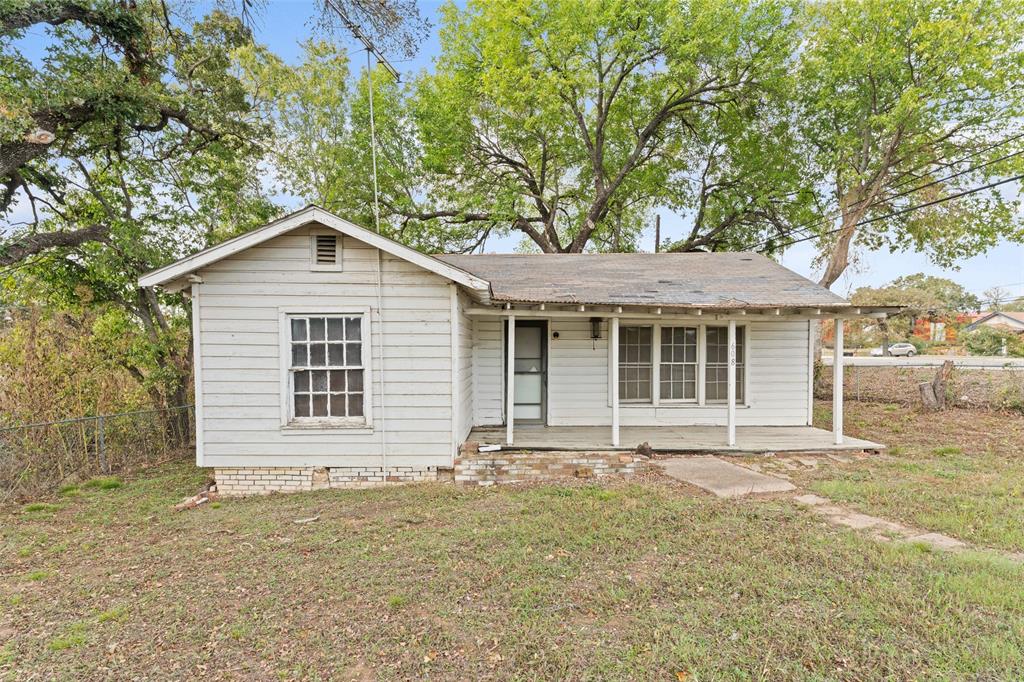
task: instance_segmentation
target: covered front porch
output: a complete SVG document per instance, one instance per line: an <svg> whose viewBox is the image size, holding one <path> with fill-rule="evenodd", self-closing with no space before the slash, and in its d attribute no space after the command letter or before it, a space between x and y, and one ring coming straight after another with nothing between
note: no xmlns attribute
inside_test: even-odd
<svg viewBox="0 0 1024 682"><path fill-rule="evenodd" d="M619 442L613 444L609 428L599 426L560 426L520 425L516 427L514 446L506 445L506 428L499 426L473 428L468 440L484 445L499 445L509 449L574 451L633 450L642 443L648 443L653 451L667 453L707 452L732 453L878 451L885 449L885 445L846 436L838 443L833 432L809 426L735 426L735 442L730 443L727 429L716 426L624 426L619 428Z"/></svg>
<svg viewBox="0 0 1024 682"><path fill-rule="evenodd" d="M530 307L507 304L501 309L470 309L477 319L499 319L504 351L501 357L502 419L474 429L468 440L519 449L580 450L608 449L628 451L645 442L657 451L728 452L879 450L885 446L843 436L842 372L843 320L863 314L859 309L832 313L838 360L832 368L835 393L830 431L813 427L813 355L812 326L824 317L821 311L771 309L766 311L729 310L706 314L703 310L667 312L581 305L571 310L540 305ZM691 395L665 395L660 375L685 366L689 358ZM623 329L647 330L649 346L636 357L620 357ZM639 395L621 390L619 375L635 365L648 372ZM667 348L661 330L689 332L690 354L680 363L679 347ZM713 359L719 382L713 395L709 387ZM622 345L636 354L635 339ZM712 353L711 330L719 333Z"/></svg>

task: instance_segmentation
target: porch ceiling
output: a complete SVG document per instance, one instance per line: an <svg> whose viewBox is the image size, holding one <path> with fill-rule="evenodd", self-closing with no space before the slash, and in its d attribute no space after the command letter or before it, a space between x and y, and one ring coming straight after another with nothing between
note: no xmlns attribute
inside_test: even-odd
<svg viewBox="0 0 1024 682"><path fill-rule="evenodd" d="M722 426L691 426L621 427L619 447L612 447L610 427L606 426L545 426L516 424L515 443L509 450L565 450L569 451L608 450L630 451L646 441L655 452L710 452L733 453L859 451L864 450L885 450L885 445L846 436L842 445L834 444L833 432L807 426L736 426L736 445L728 447L726 428ZM506 429L502 426L473 428L468 440L484 444L499 444L504 446Z"/></svg>

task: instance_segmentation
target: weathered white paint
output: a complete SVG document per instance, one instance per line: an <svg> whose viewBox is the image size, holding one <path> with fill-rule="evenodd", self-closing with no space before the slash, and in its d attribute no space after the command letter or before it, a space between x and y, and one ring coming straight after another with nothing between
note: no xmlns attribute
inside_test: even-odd
<svg viewBox="0 0 1024 682"><path fill-rule="evenodd" d="M461 390L459 373L460 369L458 360L459 348L459 334L458 327L461 320L458 303L458 292L455 284L450 282L449 287L451 304L450 311L451 318L450 333L452 362L451 367L452 400L451 423L451 449L453 465L458 447L458 431L460 419L460 396Z"/></svg>
<svg viewBox="0 0 1024 682"><path fill-rule="evenodd" d="M839 318L834 318L834 350L833 373L833 426L834 444L843 444L843 384L844 374L843 370L844 360L844 327L843 320Z"/></svg>
<svg viewBox="0 0 1024 682"><path fill-rule="evenodd" d="M502 349L503 345L503 320L495 317L489 318L472 318L473 330L473 425L504 425L504 369Z"/></svg>
<svg viewBox="0 0 1024 682"><path fill-rule="evenodd" d="M506 443L511 446L514 442L514 388L515 374L514 370L515 362L515 316L510 314L507 321L506 344L506 406L505 410L506 422Z"/></svg>
<svg viewBox="0 0 1024 682"><path fill-rule="evenodd" d="M474 372L473 321L466 313L469 303L468 298L465 294L459 293L458 352L456 356L459 368L460 399L458 404L459 418L458 428L455 439L458 446L465 441L474 424Z"/></svg>
<svg viewBox="0 0 1024 682"><path fill-rule="evenodd" d="M807 323L807 415L807 425L811 426L813 422L814 394L814 325L819 323L813 320L808 320Z"/></svg>
<svg viewBox="0 0 1024 682"><path fill-rule="evenodd" d="M728 349L727 372L727 443L730 447L736 444L736 367L737 363L736 340L736 320L729 320L728 325L727 345Z"/></svg>
<svg viewBox="0 0 1024 682"><path fill-rule="evenodd" d="M308 228L301 228L211 264L202 270L201 300L195 322L198 333L197 365L202 367L198 393L203 403L203 465L208 466L379 466L381 461L381 413L386 410L388 466L448 466L452 457L453 371L451 296L449 280L404 260L384 254L381 295L384 323L370 324L367 340L370 368L363 385L371 388L371 427L360 429L289 429L281 427L281 333L279 317L281 308L327 313L336 308L377 310L376 264L377 250L351 237L343 238L343 271L311 271L309 267ZM372 390L378 382L382 356L388 363L385 394Z"/></svg>
<svg viewBox="0 0 1024 682"><path fill-rule="evenodd" d="M620 415L619 374L617 370L619 360L619 342L620 322L618 316L611 319L611 330L610 343L612 360L611 364L612 368L610 377L612 404L612 446L617 447L619 443Z"/></svg>
<svg viewBox="0 0 1024 682"><path fill-rule="evenodd" d="M303 233L307 236L309 225L321 230L328 228L364 244L462 285L485 299L489 292L489 283L466 272L341 218L319 207L311 205L290 214L261 228L249 232L139 277L140 286L149 287L167 284L234 255L243 253L286 234L293 233L299 228L306 228ZM309 241L307 237L302 246L308 249ZM309 270L309 253L305 261Z"/></svg>
<svg viewBox="0 0 1024 682"><path fill-rule="evenodd" d="M201 340L201 309L202 283L194 282L191 286L192 312L193 369L193 374L196 388L203 385L203 373L204 359ZM203 390L195 390L194 395L195 432L196 452L196 466L204 466L204 423L205 419L204 394Z"/></svg>
<svg viewBox="0 0 1024 682"><path fill-rule="evenodd" d="M772 316L763 320L747 318L741 324L746 327L745 402L736 406L736 425L741 426L772 425L806 425L809 378L806 320ZM589 318L573 317L563 318L554 313L549 316L549 335L560 334L551 340L548 367L549 424L559 426L611 426L610 321L602 322L600 339L592 339ZM502 424L501 406L504 401L501 319L488 317L474 319L474 419L479 426ZM675 403L662 401L659 405L628 403L620 404L620 426L727 425L727 403ZM716 322L708 317L680 317L664 314L660 324L666 326L726 325L726 321ZM701 348L698 372L703 376L704 336L702 332L697 338ZM651 323L623 316L620 325ZM699 400L703 401L702 382L698 382Z"/></svg>

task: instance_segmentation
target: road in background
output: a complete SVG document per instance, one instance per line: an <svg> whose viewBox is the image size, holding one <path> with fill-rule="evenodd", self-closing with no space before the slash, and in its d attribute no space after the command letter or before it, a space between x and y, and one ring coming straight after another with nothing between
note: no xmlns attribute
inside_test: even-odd
<svg viewBox="0 0 1024 682"><path fill-rule="evenodd" d="M1019 370L1024 369L1024 358L1011 358L999 356L969 356L919 355L914 357L882 357L860 356L845 356L843 360L844 365L851 366L884 366L907 367L927 367L940 366L947 360L952 360L956 367L993 370ZM833 357L823 353L822 360L823 364L831 366Z"/></svg>

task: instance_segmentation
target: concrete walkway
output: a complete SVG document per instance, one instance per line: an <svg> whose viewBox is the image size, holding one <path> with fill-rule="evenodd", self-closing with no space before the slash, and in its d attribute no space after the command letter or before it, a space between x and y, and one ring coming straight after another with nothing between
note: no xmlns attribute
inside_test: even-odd
<svg viewBox="0 0 1024 682"><path fill-rule="evenodd" d="M877 539L883 540L898 539L910 542L919 542L941 551L961 551L969 548L968 544L956 539L939 533L925 532L891 521L853 511L834 504L829 500L813 494L806 494L795 497L796 502L825 517L830 523L868 532Z"/></svg>
<svg viewBox="0 0 1024 682"><path fill-rule="evenodd" d="M793 484L782 479L755 472L750 469L727 462L713 456L688 456L665 460L659 463L667 475L699 487L712 493L719 497L728 498L750 494L787 492L796 489Z"/></svg>
<svg viewBox="0 0 1024 682"><path fill-rule="evenodd" d="M782 493L796 490L796 486L787 480L728 462L713 456L687 456L668 459L659 463L667 475L706 490L721 498L730 498L759 493ZM865 532L875 539L884 541L895 540L924 544L937 551L957 552L976 548L960 540L940 533L928 532L885 519L868 515L834 504L831 500L812 494L803 494L793 497L794 501L821 516L829 523ZM996 553L1013 561L1024 562L1024 554L993 550L982 550Z"/></svg>

